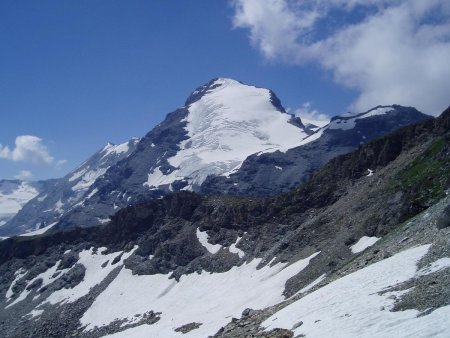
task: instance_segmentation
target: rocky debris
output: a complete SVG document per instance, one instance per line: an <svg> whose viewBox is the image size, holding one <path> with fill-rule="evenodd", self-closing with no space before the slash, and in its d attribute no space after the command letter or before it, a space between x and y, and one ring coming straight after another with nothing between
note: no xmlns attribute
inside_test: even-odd
<svg viewBox="0 0 450 338"><path fill-rule="evenodd" d="M151 325L159 321L161 313L149 311L141 315L137 314L131 321L128 319L117 319L107 325L101 327L97 327L89 331L85 331L78 336L83 337L89 338L94 337L102 337L105 335L107 335L142 325Z"/></svg>
<svg viewBox="0 0 450 338"><path fill-rule="evenodd" d="M70 268L78 261L78 254L77 254L73 252L69 252L62 257L61 261L58 266L57 270L61 270L65 269Z"/></svg>
<svg viewBox="0 0 450 338"><path fill-rule="evenodd" d="M250 308L246 308L242 313L242 317L246 317L254 315L256 313L255 310L254 310Z"/></svg>
<svg viewBox="0 0 450 338"><path fill-rule="evenodd" d="M438 218L437 223L437 228L439 229L443 229L449 227L450 227L450 205L448 205L444 210L440 217Z"/></svg>
<svg viewBox="0 0 450 338"><path fill-rule="evenodd" d="M201 323L192 322L179 327L174 330L176 332L180 332L184 334L189 332L198 328L203 324Z"/></svg>
<svg viewBox="0 0 450 338"><path fill-rule="evenodd" d="M48 286L49 289L54 290L59 290L63 288L69 289L74 287L80 283L84 279L86 268L81 264L75 264L71 269L59 278L53 283Z"/></svg>

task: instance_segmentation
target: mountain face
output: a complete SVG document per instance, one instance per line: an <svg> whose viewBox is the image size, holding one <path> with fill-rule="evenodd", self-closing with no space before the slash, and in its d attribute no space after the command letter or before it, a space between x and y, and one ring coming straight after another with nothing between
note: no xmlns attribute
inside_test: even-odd
<svg viewBox="0 0 450 338"><path fill-rule="evenodd" d="M167 115L166 119L147 134L138 145L135 152L111 168L90 187L90 197L83 206L65 214L61 219L60 226L87 225L98 225L99 209L103 215L111 215L120 208L163 196L174 191L184 190L197 191L208 175L227 176L239 167L248 156L255 153L270 153L276 151L284 151L295 146L313 132L304 127L300 119L286 113L279 100L271 90L242 84L235 80L219 78L211 81L195 90L188 98L184 106Z"/></svg>
<svg viewBox="0 0 450 338"><path fill-rule="evenodd" d="M284 152L276 152L264 154L256 154L248 157L237 171L226 177L219 177L211 176L202 184L201 191L210 194L222 194L252 196L271 196L291 190L299 184L305 182L312 174L316 170L336 156L347 153L366 143L389 133L399 128L430 118L430 116L421 113L414 108L393 105L391 106L378 106L366 112L358 114L347 113L341 116L333 117L330 122L302 141L299 145Z"/></svg>
<svg viewBox="0 0 450 338"><path fill-rule="evenodd" d="M0 328L5 337L209 337L331 337L338 333L345 337L447 337L450 333L448 319L450 308L450 108L442 115L401 129L363 145L348 154L337 156L315 172L309 180L287 193L266 199L225 196L210 196L184 191L122 209L112 216L110 223L90 228L72 228L31 237L11 238L0 241Z"/></svg>
<svg viewBox="0 0 450 338"><path fill-rule="evenodd" d="M361 114L349 114L335 118L327 125L316 132L305 127L300 119L286 113L279 100L271 90L245 85L235 80L218 78L195 90L186 101L184 106L169 114L166 119L147 134L139 144L135 152L108 170L90 189L89 197L82 206L73 209L61 216L58 227L99 225L99 219L113 215L118 209L164 196L171 192L183 190L198 191L210 194L221 194L259 196L273 195L290 189L305 180L319 167L335 156L351 151L361 144L403 126L429 118L415 109L398 106L378 107Z"/></svg>
<svg viewBox="0 0 450 338"><path fill-rule="evenodd" d="M18 182L19 186L14 192L15 195L22 196L28 200L23 201L23 208L16 211L17 215L5 223L0 228L0 235L7 236L22 234L32 235L46 230L54 226L62 215L72 209L82 205L85 200L93 193L90 189L96 180L104 175L108 168L114 165L119 161L125 158L134 151L139 140L136 138L119 145L108 144L85 162L78 168L61 179L46 181L35 183L24 183ZM96 220L101 223L103 219Z"/></svg>
<svg viewBox="0 0 450 338"><path fill-rule="evenodd" d="M19 212L22 207L39 194L41 191L46 189L46 185L44 181L38 182L29 182L18 180L0 180L0 227L4 226L7 222Z"/></svg>
<svg viewBox="0 0 450 338"><path fill-rule="evenodd" d="M41 232L53 227L92 226L107 222L110 216L122 208L164 196L175 191L185 190L213 194L222 194L252 196L269 196L288 191L307 179L317 169L335 156L346 153L371 140L386 134L398 128L420 121L429 117L412 108L397 106L381 106L360 114L347 114L333 118L330 123L319 129L315 127L307 128L299 118L286 113L280 101L272 91L243 84L231 79L217 78L196 89L187 99L184 106L167 115L165 120L154 128L141 141L134 140L119 146L108 145L76 170L57 182L53 190L43 192L31 201L11 220L0 229L0 235L11 235L35 231Z"/></svg>

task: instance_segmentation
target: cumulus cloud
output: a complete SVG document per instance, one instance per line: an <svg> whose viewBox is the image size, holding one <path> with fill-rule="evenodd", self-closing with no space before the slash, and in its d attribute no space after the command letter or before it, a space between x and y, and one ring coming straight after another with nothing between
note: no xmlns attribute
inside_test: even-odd
<svg viewBox="0 0 450 338"><path fill-rule="evenodd" d="M23 180L27 180L31 179L33 175L32 174L30 171L26 170L21 170L18 174L13 177L16 179Z"/></svg>
<svg viewBox="0 0 450 338"><path fill-rule="evenodd" d="M51 165L54 161L54 157L50 155L50 154L47 148L43 143L42 139L38 137L30 135L21 135L16 138L15 142L15 146L12 150L7 146L2 146L0 143L0 158L6 159L14 161L24 161L31 162L35 164Z"/></svg>
<svg viewBox="0 0 450 338"><path fill-rule="evenodd" d="M302 106L294 110L292 113L301 118L302 122L306 125L314 125L320 127L324 126L330 122L330 118L325 114L321 113L317 110L312 108L312 104L309 102L304 102Z"/></svg>
<svg viewBox="0 0 450 338"><path fill-rule="evenodd" d="M426 113L438 114L450 104L448 93L450 81L450 3L446 0L265 0L232 0L235 11L233 22L234 27L248 29L251 42L269 60L279 60L285 62L303 64L310 62L316 62L332 73L336 82L359 91L359 95L350 108L361 112L379 104L390 104L395 103L414 106Z"/></svg>

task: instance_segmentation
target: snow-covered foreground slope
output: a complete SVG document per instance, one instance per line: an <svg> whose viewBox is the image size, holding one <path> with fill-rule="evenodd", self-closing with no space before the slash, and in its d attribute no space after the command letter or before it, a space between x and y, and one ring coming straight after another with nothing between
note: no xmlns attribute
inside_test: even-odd
<svg viewBox="0 0 450 338"><path fill-rule="evenodd" d="M417 263L427 252L430 246L424 245L403 251L389 258L341 278L307 295L272 315L261 325L268 330L275 328L285 328L294 331L295 335L303 334L309 337L404 337L450 337L450 326L447 321L450 316L450 305L438 309L429 314L421 316L418 310L391 311L397 298L411 290L391 291L389 289L412 278L450 267L450 258L441 259L421 270L417 269Z"/></svg>
<svg viewBox="0 0 450 338"><path fill-rule="evenodd" d="M4 180L0 182L0 226L4 225L10 219L19 212L26 203L38 195L39 191L36 186L30 183L23 181L14 180L10 181Z"/></svg>
<svg viewBox="0 0 450 338"><path fill-rule="evenodd" d="M293 264L279 263L272 265L266 265L258 269L261 259L255 259L222 273L210 273L205 271L181 276L179 281L169 278L171 274L135 275L123 265L124 261L134 253L137 247L127 252L116 252L106 253L106 248L84 250L79 253L77 263L70 268L61 267L64 257L33 278L27 278L28 271L22 268L15 272L15 276L5 295L7 304L5 309L12 309L16 305L26 301L28 296L39 302L29 314L34 318L43 315L47 304L55 305L75 302L86 295L105 280L115 267L121 269L119 273L110 283L104 291L99 294L89 309L85 312L80 321L86 332L119 321L124 325L136 323L150 311L157 312L159 319L154 325L143 325L123 331L119 336L130 337L170 337L174 336L203 337L213 334L228 322L231 317L239 317L245 308L261 309L275 304L284 300L283 291L287 280L307 267L311 259L318 255L318 252ZM82 280L72 288L54 287L59 284L69 281L79 269L84 270ZM200 323L199 328L185 335L174 330L191 322ZM13 288L20 279L27 280L25 289L13 298ZM44 289L55 288L48 297L44 296ZM36 294L32 289L39 281L39 286ZM71 255L69 250L65 255Z"/></svg>
<svg viewBox="0 0 450 338"><path fill-rule="evenodd" d="M231 317L239 317L245 308L261 309L282 301L285 282L306 267L311 259L318 254L314 254L287 267L280 262L271 267L267 265L258 270L257 267L261 260L256 259L223 273L209 273L205 272L182 276L178 282L165 275L136 276L131 274L131 270L123 269L115 280L111 284L97 299L81 319L82 324L87 325L86 330L99 326L111 323L115 318L132 321L136 314L142 314L150 310L161 313L159 321L152 325L145 325L124 331L114 337L173 337L177 336L196 337L205 337L213 334L229 321ZM200 327L190 333L184 334L173 331L177 328L193 322L201 323ZM126 287L133 284L132 288Z"/></svg>
<svg viewBox="0 0 450 338"><path fill-rule="evenodd" d="M249 155L260 152L272 152L278 150L284 151L297 145L309 134L303 126L294 125L292 116L284 112L284 108L275 106L273 101L273 93L267 89L246 85L231 79L219 78L208 84L200 98L187 106L188 114L182 121L186 123L185 128L188 137L179 144L179 150L176 155L167 159L170 165L177 169L168 174L163 174L158 166L149 173L146 185L151 188L157 188L161 185L168 184L180 179L187 179L191 188L200 185L208 175L225 175L231 171L236 170Z"/></svg>

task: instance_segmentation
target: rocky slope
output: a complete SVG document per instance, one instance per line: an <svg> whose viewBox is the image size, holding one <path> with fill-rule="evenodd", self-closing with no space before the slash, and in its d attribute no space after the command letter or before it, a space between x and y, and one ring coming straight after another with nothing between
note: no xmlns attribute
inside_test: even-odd
<svg viewBox="0 0 450 338"><path fill-rule="evenodd" d="M94 228L72 228L32 237L11 238L0 242L0 326L7 337L33 336L126 337L162 336L221 337L291 337L295 336L325 337L340 331L345 337L370 336L449 336L450 327L445 319L450 313L450 250L449 190L450 183L450 108L441 117L404 128L360 147L356 151L335 158L315 173L311 179L290 192L270 199L199 195L191 192L181 192L121 210L114 215L110 223Z"/></svg>
<svg viewBox="0 0 450 338"><path fill-rule="evenodd" d="M129 141L122 144L116 145L109 143L76 169L64 177L60 179L39 182L26 185L34 188L33 193L27 193L28 200L24 202L21 209L16 212L17 214L0 228L0 235L7 236L22 234L32 235L47 230L56 224L60 217L72 209L80 206L95 193L95 190L90 189L96 180L102 177L108 169L119 161L131 155L140 139L134 138ZM104 217L99 210L100 217L97 218L97 223L104 223Z"/></svg>

